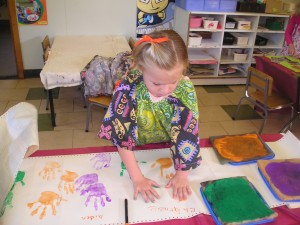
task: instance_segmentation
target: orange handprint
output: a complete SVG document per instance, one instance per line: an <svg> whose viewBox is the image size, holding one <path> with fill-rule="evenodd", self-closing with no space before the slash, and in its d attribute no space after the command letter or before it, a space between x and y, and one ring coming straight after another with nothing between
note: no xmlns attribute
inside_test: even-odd
<svg viewBox="0 0 300 225"><path fill-rule="evenodd" d="M52 215L56 215L56 206L59 206L62 200L66 201L66 200L61 198L63 197L51 191L44 191L46 192L42 192L39 198L36 202L29 203L26 205L30 208L32 208L34 204L38 204L38 207L31 212L32 217L33 216L38 213L39 210L42 206L43 208L39 218L42 219L46 216L47 208L50 207L51 207L52 211Z"/></svg>
<svg viewBox="0 0 300 225"><path fill-rule="evenodd" d="M62 186L66 194L70 194L69 193L73 194L74 192L74 182L75 180L78 176L78 174L74 172L70 171L64 171L67 173L61 176L61 180L58 186L59 192L60 190L61 192Z"/></svg>
<svg viewBox="0 0 300 225"><path fill-rule="evenodd" d="M39 176L42 176L43 179L45 179L49 180L52 175L52 179L56 178L55 177L55 172L57 171L55 170L60 171L60 169L61 165L57 162L47 162L44 168L39 172Z"/></svg>
<svg viewBox="0 0 300 225"><path fill-rule="evenodd" d="M164 169L172 168L171 167L173 163L171 158L159 158L159 160L158 158L154 164L152 164L151 168L154 168L158 163L160 167L160 173L161 177L164 177L163 172ZM171 172L170 174L166 174L165 178L166 177L168 179L172 178L175 175Z"/></svg>

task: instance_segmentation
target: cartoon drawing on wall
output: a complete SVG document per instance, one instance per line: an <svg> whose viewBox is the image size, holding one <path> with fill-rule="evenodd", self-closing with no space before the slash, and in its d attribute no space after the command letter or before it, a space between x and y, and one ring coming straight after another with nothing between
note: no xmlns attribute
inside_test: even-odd
<svg viewBox="0 0 300 225"><path fill-rule="evenodd" d="M160 176L162 177L166 177L164 178L169 179L173 177L174 175L174 173L172 172L169 173L165 171L165 176L164 174L164 170L169 170L167 169L172 168L173 164L172 159L170 158L160 158L156 160L156 162L151 165L151 168L156 168L154 167L159 166L160 168Z"/></svg>
<svg viewBox="0 0 300 225"><path fill-rule="evenodd" d="M150 33L155 30L169 29L173 29L174 17L174 8L175 0L137 0L137 26L136 24L137 37L139 38L146 34Z"/></svg>
<svg viewBox="0 0 300 225"><path fill-rule="evenodd" d="M25 176L25 172L23 171L18 171L18 172L13 185L12 186L5 199L2 207L0 211L0 216L1 218L4 214L7 207L11 208L13 207L12 203L13 197L13 192L14 188L17 183L21 183L22 187L23 186L25 185L24 180L23 182Z"/></svg>
<svg viewBox="0 0 300 225"><path fill-rule="evenodd" d="M96 154L92 159L91 157L91 161L94 161L93 168L97 170L99 170L103 168L107 168L111 166L110 165L111 157L109 153L100 153Z"/></svg>
<svg viewBox="0 0 300 225"><path fill-rule="evenodd" d="M22 25L47 25L48 23L47 19L46 0L16 0L16 10L18 19L18 23Z"/></svg>
<svg viewBox="0 0 300 225"><path fill-rule="evenodd" d="M54 162L49 161L51 162L47 162L44 168L39 172L39 176L41 176L43 180L44 179L49 181L51 179L55 179L55 175L56 173L62 171L60 170L61 166L59 163L52 161Z"/></svg>
<svg viewBox="0 0 300 225"><path fill-rule="evenodd" d="M98 211L98 200L100 200L101 206L104 207L105 203L103 197L105 197L106 202L111 202L111 198L108 195L105 187L103 183L98 183L98 175L94 173L92 174L87 174L83 175L76 180L75 182L75 186L77 186L76 191L80 191L80 196L85 196L83 195L87 194L87 197L85 202L85 206L88 207L89 202L94 198L94 209Z"/></svg>
<svg viewBox="0 0 300 225"><path fill-rule="evenodd" d="M61 191L63 190L66 194L73 194L74 192L75 187L74 182L78 175L76 172L68 171L64 171L66 172L65 174L61 176L61 180L58 186L58 190Z"/></svg>
<svg viewBox="0 0 300 225"><path fill-rule="evenodd" d="M52 211L52 215L56 216L56 207L58 207L62 201L68 201L64 199L63 200L62 196L54 192L50 191L44 191L46 192L42 192L40 196L36 202L32 202L27 204L28 207L32 209L34 205L37 205L37 207L31 211L31 215L33 216L37 214L38 213L40 208L42 208L42 210L39 216L40 219L42 219L46 216L48 207L49 209L50 207Z"/></svg>

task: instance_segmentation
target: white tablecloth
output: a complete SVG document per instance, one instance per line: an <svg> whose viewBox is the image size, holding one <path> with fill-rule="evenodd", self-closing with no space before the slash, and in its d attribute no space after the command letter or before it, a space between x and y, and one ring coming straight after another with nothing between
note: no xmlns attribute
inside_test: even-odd
<svg viewBox="0 0 300 225"><path fill-rule="evenodd" d="M80 72L93 57L97 55L108 57L115 57L120 52L131 51L131 50L125 37L123 36L109 35L111 36L57 36L55 39L51 48L51 52L47 61L40 74L41 80L46 89L52 89L58 87L67 87L80 85L82 82L80 76Z"/></svg>

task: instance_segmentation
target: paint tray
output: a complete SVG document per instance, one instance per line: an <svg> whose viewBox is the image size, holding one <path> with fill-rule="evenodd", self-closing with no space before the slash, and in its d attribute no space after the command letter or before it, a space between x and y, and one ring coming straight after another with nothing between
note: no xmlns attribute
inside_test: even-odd
<svg viewBox="0 0 300 225"><path fill-rule="evenodd" d="M242 179L248 183L250 189L254 190L254 194L258 197L258 201L260 202L261 206L268 210L268 211L272 212L272 214L263 218L259 219L261 218L252 219L256 221L250 221L250 220L243 222L237 222L234 224L241 225L253 225L262 224L270 222L273 222L277 216L277 213L272 210L267 204L266 202L261 195L254 186L246 177L240 176L241 177L224 178L219 180L234 179ZM200 193L204 201L204 202L208 209L213 219L217 225L223 225L227 223L223 223L215 212L213 207L213 203L208 200L210 199L206 196L205 191L205 189L210 185L214 185L214 182L220 181L218 180L211 180L213 181L202 182L201 184ZM235 197L237 196L232 196Z"/></svg>
<svg viewBox="0 0 300 225"><path fill-rule="evenodd" d="M267 178L265 174L261 171L265 171L265 169L260 166L258 162L258 170L263 180L270 191L277 200L285 202L300 202L300 196L299 199L295 199L291 200L283 199L276 193L275 189L275 185L271 185L268 179L269 178L270 180L270 177ZM292 161L290 162L296 161L300 161L300 159L294 159L290 160L285 160L288 161ZM268 162L278 162L283 160L271 160ZM280 192L281 192L279 188L278 190ZM289 196L287 197L291 197L293 196Z"/></svg>
<svg viewBox="0 0 300 225"><path fill-rule="evenodd" d="M274 158L275 154L274 153L270 148L261 138L258 134L254 133L247 133L249 134L233 135L227 135L217 136L213 136L209 138L213 148L216 153L218 159L221 164L225 164L227 163L235 166L248 164L255 163L258 161L256 160L265 159L270 159ZM252 157L254 158L244 160L239 162L235 161L225 158L221 155L213 144L216 139L228 137L235 137L239 136L252 135L252 134L256 135L258 140L263 146L267 153L268 154L262 157Z"/></svg>

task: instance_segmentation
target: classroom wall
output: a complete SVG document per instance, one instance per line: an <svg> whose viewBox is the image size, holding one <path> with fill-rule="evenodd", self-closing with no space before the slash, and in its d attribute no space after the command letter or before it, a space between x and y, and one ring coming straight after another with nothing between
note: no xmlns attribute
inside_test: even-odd
<svg viewBox="0 0 300 225"><path fill-rule="evenodd" d="M124 35L128 38L131 36L135 36L136 12L136 0L47 0L48 25L41 25L37 26L27 25L23 25L19 26L19 31L24 67L24 69L41 69L43 66L41 41L43 40L44 36L48 34L51 42L56 35L97 35L120 34Z"/></svg>

